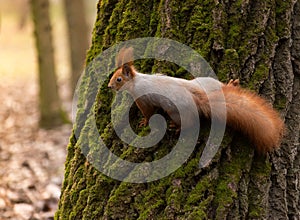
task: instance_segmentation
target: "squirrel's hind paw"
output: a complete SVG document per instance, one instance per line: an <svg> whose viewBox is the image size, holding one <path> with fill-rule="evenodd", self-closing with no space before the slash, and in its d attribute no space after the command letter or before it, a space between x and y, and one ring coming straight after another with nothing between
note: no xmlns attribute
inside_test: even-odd
<svg viewBox="0 0 300 220"><path fill-rule="evenodd" d="M240 84L239 79L234 79L236 80L232 79L227 83L227 86L239 86L239 82Z"/></svg>
<svg viewBox="0 0 300 220"><path fill-rule="evenodd" d="M169 126L169 128L173 129L177 128L177 126L175 122L174 121L170 121Z"/></svg>
<svg viewBox="0 0 300 220"><path fill-rule="evenodd" d="M176 129L176 133L175 131L176 135L179 135L181 130L180 125L178 128L178 126L174 121L170 121L169 126L170 129Z"/></svg>

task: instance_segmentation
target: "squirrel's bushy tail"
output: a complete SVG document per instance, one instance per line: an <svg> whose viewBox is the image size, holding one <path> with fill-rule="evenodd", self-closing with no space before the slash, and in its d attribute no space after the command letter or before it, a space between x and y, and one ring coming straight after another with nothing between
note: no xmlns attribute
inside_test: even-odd
<svg viewBox="0 0 300 220"><path fill-rule="evenodd" d="M226 119L227 125L239 131L249 137L259 152L264 153L279 147L284 130L284 124L278 113L275 111L269 103L259 96L249 91L236 86L231 86L226 85L222 86L223 96L221 96L220 91L207 94L208 100L204 101L203 98L203 94L201 94L201 98L196 101L200 111L209 118L212 110L218 116L220 120L224 120L224 116L220 110L224 104L224 98L225 96L226 108ZM206 103L209 103L207 107Z"/></svg>

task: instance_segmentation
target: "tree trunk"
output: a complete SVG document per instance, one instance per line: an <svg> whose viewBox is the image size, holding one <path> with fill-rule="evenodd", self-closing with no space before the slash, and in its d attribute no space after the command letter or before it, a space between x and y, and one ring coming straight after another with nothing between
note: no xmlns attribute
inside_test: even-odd
<svg viewBox="0 0 300 220"><path fill-rule="evenodd" d="M81 75L84 68L84 63L88 46L89 41L88 40L88 27L86 19L85 6L84 0L64 0L65 11L66 13L67 26L69 41L69 50L71 65L71 87L72 91L75 91L77 83Z"/></svg>
<svg viewBox="0 0 300 220"><path fill-rule="evenodd" d="M128 0L120 1L99 1L97 20L95 24L92 46L87 56L87 64L91 64L86 71L79 92L79 99L77 119L68 149L66 164L65 178L56 219L298 219L300 210L299 189L300 174L299 169L300 87L300 2L295 0L285 1L278 0L262 1L178 1L166 0L141 2ZM200 169L198 163L207 139L207 129L201 130L198 142L193 153L185 163L171 175L149 183L128 183L115 180L99 172L90 162L91 157L103 164L111 162L112 158L107 158L104 152L96 152L101 148L96 134L91 128L90 114L95 118L99 134L110 151L121 158L138 163L156 160L168 153L176 141L176 131L168 131L159 144L150 149L136 149L122 142L115 133L111 123L111 104L113 99L112 92L107 89L108 75L102 77L105 81L97 95L89 89L98 87L97 70L102 68L92 61L98 54L120 41L149 36L163 37L179 41L198 51L210 64L221 81L225 82L232 78L239 78L243 87L247 87L269 100L280 113L286 124L285 137L279 149L265 156L257 153L247 138L231 130L227 130L218 153L207 167ZM162 69L176 77L186 77L185 72L167 63L149 61L145 63L139 63L138 68L141 72L149 72L153 69ZM133 116L131 126L135 128L141 115L135 106L129 115ZM138 128L136 132L141 135L145 134L145 130ZM97 97L95 106L89 97ZM91 107L97 108L89 113ZM147 175L146 171L140 175Z"/></svg>
<svg viewBox="0 0 300 220"><path fill-rule="evenodd" d="M59 96L57 86L55 71L55 66L54 57L51 28L50 20L49 15L49 0L31 0L32 15L34 23L34 29L38 59L39 83L39 88L40 126L48 128L53 127L63 123L66 119L61 109L61 105Z"/></svg>

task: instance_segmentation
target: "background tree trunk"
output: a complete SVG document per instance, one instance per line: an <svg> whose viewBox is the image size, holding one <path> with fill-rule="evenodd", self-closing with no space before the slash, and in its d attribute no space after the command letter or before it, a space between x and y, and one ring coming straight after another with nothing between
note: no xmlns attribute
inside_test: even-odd
<svg viewBox="0 0 300 220"><path fill-rule="evenodd" d="M237 219L298 219L300 210L299 189L300 174L299 170L300 86L300 2L295 0L283 1L279 0L261 1L174 1L170 0L153 1L111 0L98 3L98 16L95 25L92 46L88 54L87 63L91 62L99 53L119 41L142 37L154 36L169 38L186 44L198 51L209 62L221 81L225 82L232 78L239 78L243 86L259 93L271 102L275 108L279 110L286 123L286 135L280 149L265 156L256 154L248 140L237 133L227 131L219 151L210 165L204 169L198 169L198 163L207 135L206 131L201 132L195 152L184 165L171 175L155 182L140 184L120 182L103 175L89 164L83 155L80 146L88 152L98 148L93 133L89 133L89 124L87 120L83 126L76 125L68 147L65 176L59 208L56 214L56 219ZM112 93L107 89L105 84L99 91L97 103L101 100L101 106L98 106L96 117L99 131L112 152L122 157L131 160L147 158L156 159L171 148L175 140L175 133L170 131L155 149L147 150L134 150L116 137L110 122L110 104L112 100ZM84 75L79 98L78 121L84 121L87 113L85 109L94 104L87 101L90 94L88 88L95 85L93 69ZM151 71L151 65L140 65L139 70L143 72ZM173 76L184 77L182 71L174 69ZM140 116L140 112L135 108L136 113Z"/></svg>
<svg viewBox="0 0 300 220"><path fill-rule="evenodd" d="M64 6L66 14L67 27L69 40L68 39L69 45L69 53L71 64L71 87L72 91L75 91L76 86L84 68L84 63L89 42L88 38L89 34L89 30L86 19L86 15L85 4L84 0L64 0Z"/></svg>
<svg viewBox="0 0 300 220"><path fill-rule="evenodd" d="M49 13L49 0L31 0L32 15L34 23L34 29L38 59L39 77L39 94L40 122L40 126L48 128L53 127L63 123L66 119L61 109L61 105L57 87L55 71L55 66L54 57L51 28Z"/></svg>

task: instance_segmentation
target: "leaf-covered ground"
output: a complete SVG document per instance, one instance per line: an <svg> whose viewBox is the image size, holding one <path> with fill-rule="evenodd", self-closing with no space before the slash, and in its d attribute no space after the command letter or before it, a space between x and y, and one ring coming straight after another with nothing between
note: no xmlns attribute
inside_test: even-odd
<svg viewBox="0 0 300 220"><path fill-rule="evenodd" d="M38 116L37 90L36 80L24 79L10 79L1 77L0 84L0 98L1 102L0 113L0 174L0 220L11 219L52 219L57 207L63 175L66 151L66 147L71 129L71 125L66 125L50 130L38 129Z"/></svg>

